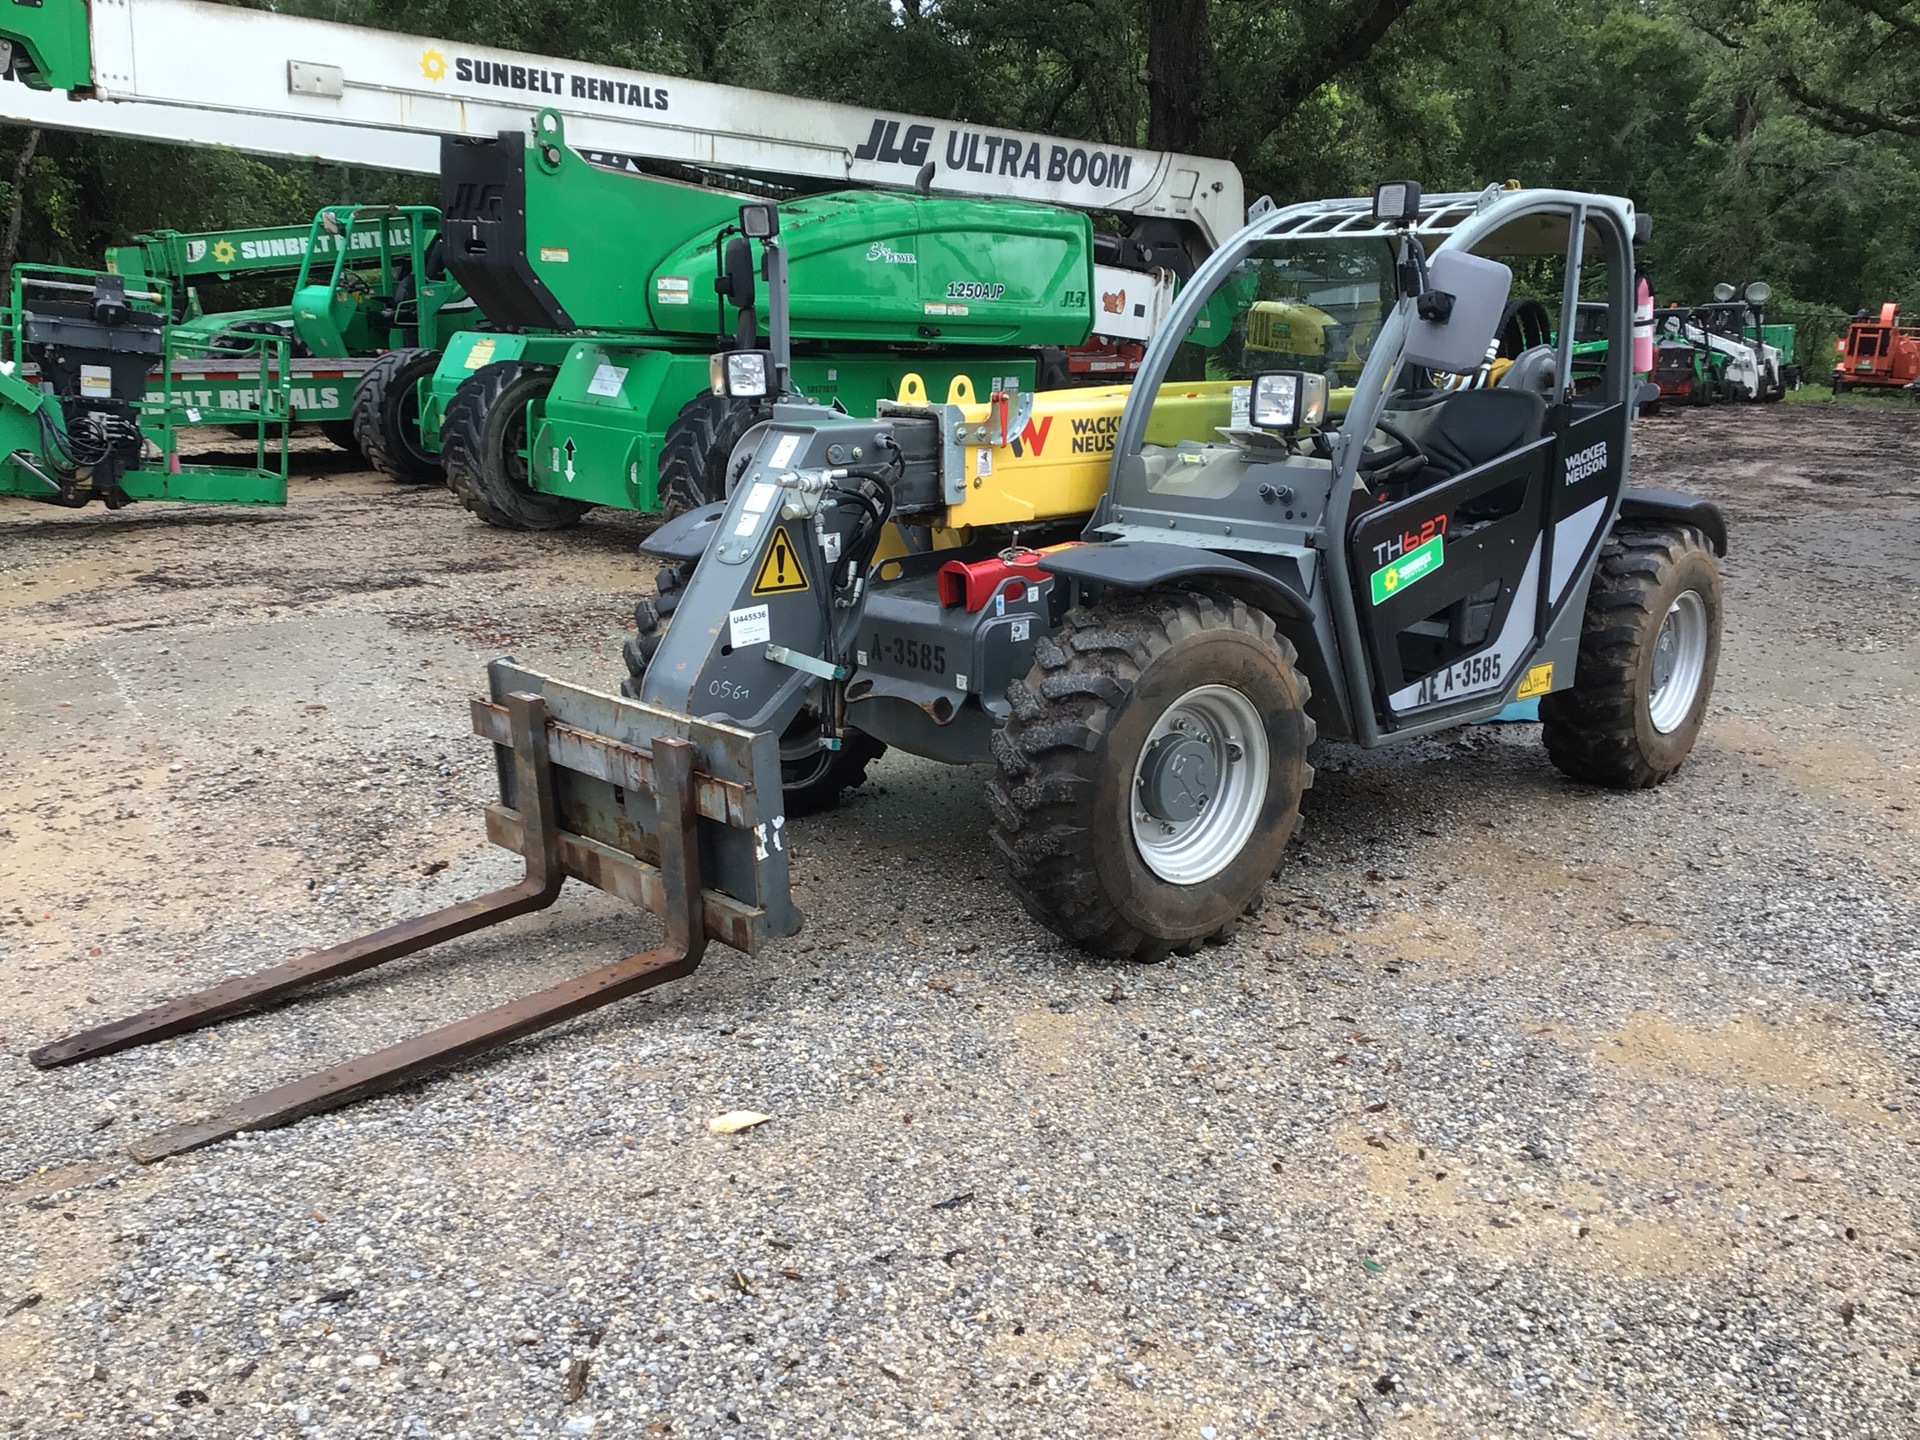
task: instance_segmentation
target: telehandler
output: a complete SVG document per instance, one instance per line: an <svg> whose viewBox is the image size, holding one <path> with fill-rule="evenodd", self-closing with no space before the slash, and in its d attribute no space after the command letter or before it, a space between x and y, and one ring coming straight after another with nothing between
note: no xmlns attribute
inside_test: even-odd
<svg viewBox="0 0 1920 1440"><path fill-rule="evenodd" d="M1630 370L1635 216L1626 200L1542 189L1421 198L1417 185L1396 184L1373 199L1270 208L1204 264L1176 301L1130 392L974 396L957 384L942 405L910 392L871 419L782 402L734 454L732 497L658 530L645 547L670 562L628 648L628 690L650 705L780 735L791 813L831 802L887 744L950 763L990 763L994 838L1027 909L1062 937L1107 956L1152 959L1223 933L1258 896L1296 820L1316 734L1374 747L1414 739L1538 696L1548 755L1568 775L1605 786L1653 786L1680 767L1699 733L1718 657L1725 522L1710 501L1627 486L1632 411L1642 395ZM1353 329L1365 361L1342 411L1328 405L1337 373L1267 368L1265 299L1301 269L1336 275L1374 311ZM1552 341L1511 354L1492 387L1459 387L1508 333L1509 261L1554 272L1563 288ZM716 356L716 387L738 397L783 393L786 358L777 345ZM1606 305L1607 351L1596 373L1574 364L1582 299ZM1193 328L1220 293L1246 296L1226 344L1197 347ZM780 308L777 211L747 208L741 226L769 248L770 302ZM873 563L891 529L905 537L895 557Z"/></svg>
<svg viewBox="0 0 1920 1440"><path fill-rule="evenodd" d="M489 837L527 857L520 883L39 1047L33 1063L58 1066L177 1034L552 903L568 877L608 890L664 917L660 943L565 984L273 1089L132 1147L146 1161L342 1104L692 971L710 937L748 952L799 930L786 864L790 812L839 794L883 743L949 763L989 763L993 833L1018 895L1043 925L1092 953L1149 962L1224 935L1256 904L1297 820L1317 735L1373 747L1407 742L1538 696L1548 756L1575 779L1626 789L1660 784L1683 766L1701 730L1718 660L1725 521L1710 501L1629 486L1635 212L1625 199L1546 189L1429 196L1400 181L1367 198L1263 208L1194 273L1128 390L976 394L958 381L940 403L915 382L871 417L791 400L779 207L744 205L736 240L760 247L773 330L762 347L744 285L727 296L742 318L735 344L710 359L715 393L776 402L728 461L731 494L656 531L672 623L655 612L625 700L496 661L473 724L496 748L502 799L486 813ZM1305 264L1377 297L1362 367L1340 410L1326 372L1262 368L1271 350L1245 344L1247 312ZM1507 356L1497 384L1457 383L1488 368L1512 279L1508 259L1560 275L1558 338ZM1606 365L1577 383L1571 361L1581 300L1607 305ZM1219 296L1233 297L1227 343L1195 344L1195 325Z"/></svg>

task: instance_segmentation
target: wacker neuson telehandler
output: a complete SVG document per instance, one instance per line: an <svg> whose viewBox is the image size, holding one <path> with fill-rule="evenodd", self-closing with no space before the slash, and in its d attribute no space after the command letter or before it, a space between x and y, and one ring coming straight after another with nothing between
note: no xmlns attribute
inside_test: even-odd
<svg viewBox="0 0 1920 1440"><path fill-rule="evenodd" d="M1628 488L1634 214L1625 200L1550 191L1499 191L1420 202L1417 186L1391 185L1375 199L1270 209L1204 264L1178 299L1123 403L1071 394L886 405L876 421L783 404L753 437L729 502L662 528L647 547L673 559L671 625L642 623L636 693L650 705L780 734L796 808L836 794L883 744L952 763L990 762L994 839L1029 910L1061 936L1103 954L1152 959L1224 931L1259 894L1294 827L1316 733L1376 747L1481 718L1537 695L1549 754L1571 776L1616 787L1657 784L1681 765L1699 731L1718 656L1724 521L1708 501ZM1259 349L1193 346L1191 328L1217 293L1293 294L1303 274L1367 322L1369 351L1343 414L1328 410L1332 374L1266 369ZM1513 355L1493 388L1458 387L1495 345L1514 271L1553 276L1557 342ZM781 387L779 351L743 350L716 359L718 381L734 393ZM1571 363L1581 298L1606 303L1611 332L1605 368L1582 376ZM910 537L902 555L871 566L890 526ZM1090 434L1102 448L1063 457L1060 442Z"/></svg>
<svg viewBox="0 0 1920 1440"><path fill-rule="evenodd" d="M147 1159L314 1112L692 970L709 935L746 950L798 929L785 866L789 812L830 801L888 743L944 762L989 764L993 833L1022 902L1046 927L1095 954L1151 961L1225 935L1258 900L1299 816L1316 735L1383 747L1491 716L1513 701L1538 696L1547 753L1569 776L1610 787L1651 787L1681 767L1700 732L1719 653L1724 520L1710 501L1628 487L1636 217L1627 200L1548 189L1428 196L1401 182L1362 199L1263 208L1191 277L1127 391L928 396L916 385L869 417L783 400L737 446L728 498L661 527L649 547L667 559L660 598L644 601L626 701L496 661L474 727L497 745L502 792L488 834L528 858L521 884L43 1047L35 1062L61 1064L191 1028L551 902L568 875L629 898L666 918L662 944L565 985L269 1092L135 1147ZM749 203L721 269L741 326L710 367L716 391L743 398L789 395L779 208ZM1248 317L1274 301L1313 307L1364 356L1350 388L1323 371L1276 365L1271 325ZM1606 305L1607 357L1596 371L1571 365L1580 301ZM1502 324L1516 272L1558 320L1551 330ZM1195 323L1221 295L1233 299L1225 343L1194 344ZM759 344L751 246L760 252L773 340Z"/></svg>

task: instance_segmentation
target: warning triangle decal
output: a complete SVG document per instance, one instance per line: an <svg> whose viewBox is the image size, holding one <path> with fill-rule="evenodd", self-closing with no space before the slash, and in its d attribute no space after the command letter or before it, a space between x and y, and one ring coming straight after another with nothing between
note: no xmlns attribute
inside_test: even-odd
<svg viewBox="0 0 1920 1440"><path fill-rule="evenodd" d="M779 526L774 532L771 545L759 571L752 589L752 595L759 596L806 591L810 583L800 561L798 549L794 545L785 526Z"/></svg>

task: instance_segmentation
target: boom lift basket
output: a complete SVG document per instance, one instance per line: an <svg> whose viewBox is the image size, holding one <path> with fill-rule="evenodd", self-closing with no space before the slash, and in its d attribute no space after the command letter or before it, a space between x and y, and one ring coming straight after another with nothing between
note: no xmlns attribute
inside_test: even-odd
<svg viewBox="0 0 1920 1440"><path fill-rule="evenodd" d="M545 990L250 1097L205 1120L174 1127L129 1146L142 1163L331 1110L694 971L710 937L746 953L801 926L789 894L777 738L569 685L502 660L489 666L490 699L472 702L473 729L495 745L501 800L485 814L489 839L526 857L526 875L511 886L206 989L43 1046L29 1056L37 1068L53 1068L185 1033L257 1009L307 987L366 969L552 904L572 877L662 916L662 943Z"/></svg>

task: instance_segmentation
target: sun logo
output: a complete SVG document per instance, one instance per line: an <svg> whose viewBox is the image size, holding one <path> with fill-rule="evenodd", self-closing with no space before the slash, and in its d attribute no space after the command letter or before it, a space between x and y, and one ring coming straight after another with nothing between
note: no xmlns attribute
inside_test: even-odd
<svg viewBox="0 0 1920 1440"><path fill-rule="evenodd" d="M1397 568L1387 570L1383 578L1383 588L1390 593L1399 587L1400 575Z"/></svg>
<svg viewBox="0 0 1920 1440"><path fill-rule="evenodd" d="M213 243L211 254L217 263L226 264L233 262L238 254L232 242L223 239Z"/></svg>
<svg viewBox="0 0 1920 1440"><path fill-rule="evenodd" d="M425 78L437 82L445 78L447 71L446 61L443 52L429 47L423 53L420 60L421 72Z"/></svg>

